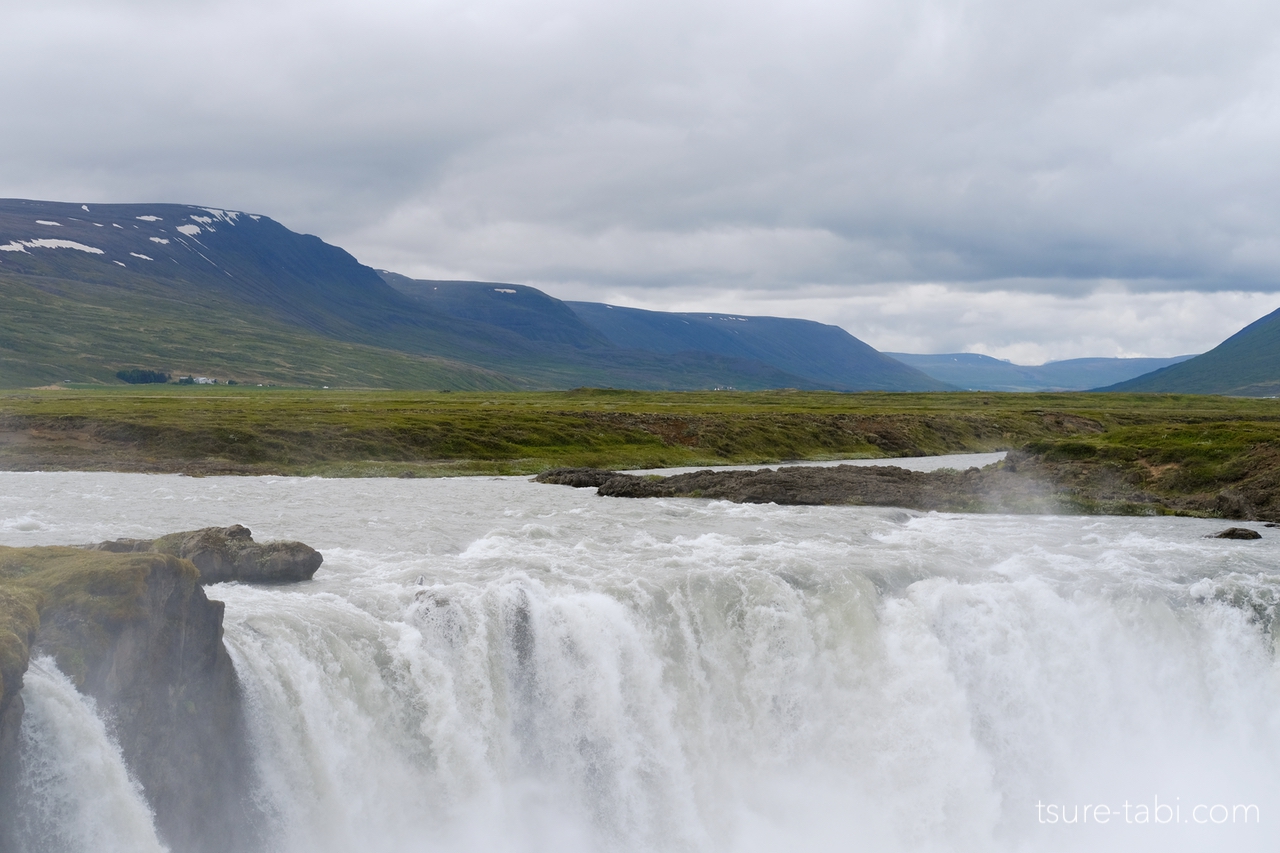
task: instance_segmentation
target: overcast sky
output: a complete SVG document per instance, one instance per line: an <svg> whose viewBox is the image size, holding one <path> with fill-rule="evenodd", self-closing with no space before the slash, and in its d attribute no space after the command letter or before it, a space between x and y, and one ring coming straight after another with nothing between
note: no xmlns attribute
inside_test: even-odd
<svg viewBox="0 0 1280 853"><path fill-rule="evenodd" d="M712 310L798 316L836 323L880 349L922 352L977 351L1028 363L1087 355L1168 355L1202 351L1280 304L1280 4L1247 0L1127 2L861 0L768 2L700 0L361 0L43 0L5 3L0 40L0 195L81 202L185 202L255 211L344 247L365 263L419 277L484 279L533 284L556 296L668 310Z"/></svg>

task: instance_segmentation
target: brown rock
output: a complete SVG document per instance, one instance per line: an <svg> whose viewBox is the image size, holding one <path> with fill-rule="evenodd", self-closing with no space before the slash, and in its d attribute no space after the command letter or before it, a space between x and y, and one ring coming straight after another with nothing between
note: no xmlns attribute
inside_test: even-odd
<svg viewBox="0 0 1280 853"><path fill-rule="evenodd" d="M1218 533L1209 535L1203 538L1229 539L1238 540L1253 540L1262 538L1260 533L1248 528L1232 527L1224 530Z"/></svg>
<svg viewBox="0 0 1280 853"><path fill-rule="evenodd" d="M698 497L746 503L774 503L782 505L871 505L945 511L1055 511L1060 506L1056 496L1029 480L992 469L985 470L916 472L893 466L839 466L829 467L783 467L777 470L700 471L666 477L643 477L616 473L597 488L600 495L611 497Z"/></svg>
<svg viewBox="0 0 1280 853"><path fill-rule="evenodd" d="M241 524L223 528L213 527L165 536L155 540L120 539L89 546L92 550L119 552L159 552L190 560L200 572L200 583L205 584L233 581L256 583L286 583L307 580L313 576L323 561L322 555L314 549L300 542L282 542L254 543L250 530Z"/></svg>
<svg viewBox="0 0 1280 853"><path fill-rule="evenodd" d="M534 481L540 483L571 486L576 488L599 487L612 478L619 476L616 472L601 469L580 467L576 468L563 467L549 470L535 476Z"/></svg>

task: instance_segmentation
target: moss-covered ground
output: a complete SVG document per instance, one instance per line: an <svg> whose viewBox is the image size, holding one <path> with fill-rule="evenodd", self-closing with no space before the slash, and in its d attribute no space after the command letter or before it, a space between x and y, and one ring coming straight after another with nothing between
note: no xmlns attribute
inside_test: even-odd
<svg viewBox="0 0 1280 853"><path fill-rule="evenodd" d="M962 395L897 395L778 392L637 393L599 390L551 393L415 393L347 391L303 391L215 386L141 386L129 389L11 392L0 397L0 466L11 470L60 469L358 475L489 473L532 473L555 466L649 467L820 458L896 456L993 449L1076 432L1072 424L1057 424L1029 399L1020 407Z"/></svg>
<svg viewBox="0 0 1280 853"><path fill-rule="evenodd" d="M1163 395L1067 394L740 392L640 392L600 390L524 393L416 393L169 385L7 392L0 395L0 467L11 470L60 469L359 476L431 475L473 473L533 473L563 464L626 468L936 454L1031 447L1052 457L1086 453L1125 463L1178 466L1177 483L1214 483L1233 476L1247 452L1280 439L1280 403L1269 400Z"/></svg>
<svg viewBox="0 0 1280 853"><path fill-rule="evenodd" d="M53 635L52 652L62 670L75 678L83 677L88 665L85 650L105 649L112 632L125 622L142 617L146 603L147 579L158 564L169 564L174 570L195 576L196 570L189 563L158 554L119 554L65 547L0 548L0 675L0 704L7 690L15 689L19 675L25 670L31 642L44 614L61 614L63 624Z"/></svg>

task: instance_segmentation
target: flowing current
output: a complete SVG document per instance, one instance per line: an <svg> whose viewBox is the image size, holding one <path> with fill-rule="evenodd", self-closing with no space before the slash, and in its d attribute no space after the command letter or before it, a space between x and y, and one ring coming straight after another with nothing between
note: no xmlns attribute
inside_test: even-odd
<svg viewBox="0 0 1280 853"><path fill-rule="evenodd" d="M611 499L522 479L352 480L0 473L0 542L11 545L66 544L242 522L258 540L298 538L325 553L313 582L290 587L210 586L209 596L226 602L226 642L247 693L260 799L271 818L271 849L291 853L447 851L875 851L1272 850L1280 811L1280 681L1272 635L1279 581L1280 529L1245 543L1202 538L1226 524L1187 519L952 515L876 508L754 506L705 501ZM45 660L28 680L25 759L39 762L51 795L32 795L69 816L62 850L158 849L153 828L105 730Z"/></svg>

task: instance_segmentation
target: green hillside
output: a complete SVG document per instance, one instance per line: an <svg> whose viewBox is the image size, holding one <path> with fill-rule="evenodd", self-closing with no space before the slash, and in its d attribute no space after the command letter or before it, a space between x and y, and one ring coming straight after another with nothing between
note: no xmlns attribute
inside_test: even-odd
<svg viewBox="0 0 1280 853"><path fill-rule="evenodd" d="M116 371L131 368L154 369L176 376L201 376L247 384L450 389L513 389L516 383L495 372L453 361L329 339L258 313L245 311L210 297L195 305L186 301L79 282L0 274L0 387L31 387L63 382L117 384ZM75 293L75 298L56 294L58 290Z"/></svg>
<svg viewBox="0 0 1280 853"><path fill-rule="evenodd" d="M1280 309L1252 323L1208 352L1184 362L1123 382L1099 390L1105 391L1209 394L1261 397L1280 395Z"/></svg>

